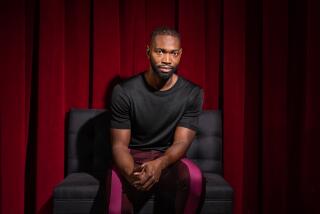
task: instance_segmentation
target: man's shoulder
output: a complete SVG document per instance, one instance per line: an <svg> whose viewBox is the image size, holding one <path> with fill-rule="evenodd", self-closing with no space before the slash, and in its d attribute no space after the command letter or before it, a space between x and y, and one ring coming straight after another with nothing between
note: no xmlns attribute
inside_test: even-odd
<svg viewBox="0 0 320 214"><path fill-rule="evenodd" d="M192 91L198 92L202 90L201 86L200 86L197 84L193 82L192 81L185 78L181 76L179 76L180 82L181 82L181 86L185 89Z"/></svg>
<svg viewBox="0 0 320 214"><path fill-rule="evenodd" d="M140 88L143 82L142 81L142 74L137 74L127 79L123 80L114 86L113 91L121 91L123 93L128 94L133 91L134 91L138 88Z"/></svg>
<svg viewBox="0 0 320 214"><path fill-rule="evenodd" d="M138 87L141 87L142 79L142 74L138 74L136 75L135 75L125 80L118 84L125 90L133 90Z"/></svg>

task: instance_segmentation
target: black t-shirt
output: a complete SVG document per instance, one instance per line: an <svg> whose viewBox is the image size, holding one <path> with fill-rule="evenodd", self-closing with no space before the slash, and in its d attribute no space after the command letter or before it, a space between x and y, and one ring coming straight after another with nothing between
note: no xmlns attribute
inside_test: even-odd
<svg viewBox="0 0 320 214"><path fill-rule="evenodd" d="M198 119L201 112L203 99L203 92L200 87L179 76L175 85L168 90L164 91L154 91L147 83L143 74L135 76L121 84L116 85L113 90L111 106L111 116L110 127L118 129L131 129L131 141L128 148L143 150L154 150L165 151L173 142L174 133L177 126L185 127L196 131L198 126Z"/></svg>

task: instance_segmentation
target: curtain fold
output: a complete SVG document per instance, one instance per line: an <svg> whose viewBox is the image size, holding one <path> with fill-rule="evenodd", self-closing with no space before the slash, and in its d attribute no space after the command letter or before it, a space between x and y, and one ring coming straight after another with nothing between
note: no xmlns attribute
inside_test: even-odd
<svg viewBox="0 0 320 214"><path fill-rule="evenodd" d="M121 80L144 71L147 67L146 47L153 27L164 25L178 29L182 36L183 54L179 74L200 85L205 91L204 109L218 109L223 111L224 145L224 176L234 189L234 214L251 213L320 213L320 208L317 204L320 191L320 173L317 166L320 147L318 138L320 114L320 69L319 65L320 49L319 1L315 0L158 0L151 1L145 0L70 0L66 1L60 0L13 0L0 3L0 91L1 97L0 140L0 213L52 213L52 203L51 199L53 188L64 178L66 133L69 108L108 108L112 87Z"/></svg>
<svg viewBox="0 0 320 214"><path fill-rule="evenodd" d="M5 3L1 3L0 10L0 24L1 28L0 39L0 45L1 53L0 60L1 70L0 87L1 105L0 109L1 113L0 118L1 122L0 127L0 168L1 172L0 177L0 193L0 212L9 211L15 213L24 213L24 188L25 166L27 139L27 124L26 109L27 97L25 79L27 75L25 71L26 61L25 51L26 53L25 40L26 31L25 24L25 2L13 1ZM5 21L9 19L10 23Z"/></svg>

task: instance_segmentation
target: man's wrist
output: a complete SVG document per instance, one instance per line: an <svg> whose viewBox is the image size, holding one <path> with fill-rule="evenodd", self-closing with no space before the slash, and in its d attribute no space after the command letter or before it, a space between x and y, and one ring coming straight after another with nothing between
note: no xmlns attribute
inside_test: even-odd
<svg viewBox="0 0 320 214"><path fill-rule="evenodd" d="M123 170L125 171L124 172L125 176L131 176L134 172L134 166L129 166Z"/></svg>
<svg viewBox="0 0 320 214"><path fill-rule="evenodd" d="M169 165L169 158L165 155L164 155L159 158L160 162L160 166L162 170L168 167Z"/></svg>

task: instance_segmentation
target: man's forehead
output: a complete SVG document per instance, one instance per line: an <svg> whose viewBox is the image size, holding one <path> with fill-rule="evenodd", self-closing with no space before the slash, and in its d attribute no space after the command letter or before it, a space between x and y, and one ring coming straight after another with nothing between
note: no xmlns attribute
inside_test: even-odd
<svg viewBox="0 0 320 214"><path fill-rule="evenodd" d="M180 47L180 39L177 37L169 35L157 35L153 40L152 44L151 45L156 48L164 48L175 49L179 49Z"/></svg>

